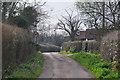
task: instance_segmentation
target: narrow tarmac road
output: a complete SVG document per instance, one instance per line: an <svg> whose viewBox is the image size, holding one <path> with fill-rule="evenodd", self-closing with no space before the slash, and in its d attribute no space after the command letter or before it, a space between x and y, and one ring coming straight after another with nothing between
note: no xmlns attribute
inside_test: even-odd
<svg viewBox="0 0 120 80"><path fill-rule="evenodd" d="M77 62L73 60L65 55L62 55L56 52L50 52L46 53L43 53L44 57L45 55L45 60L43 73L38 77L40 78L92 78L93 76L82 66Z"/></svg>

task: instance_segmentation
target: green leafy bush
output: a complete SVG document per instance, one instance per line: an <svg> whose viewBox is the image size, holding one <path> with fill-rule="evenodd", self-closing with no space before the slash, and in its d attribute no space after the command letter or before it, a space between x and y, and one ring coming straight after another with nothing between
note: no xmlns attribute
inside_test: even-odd
<svg viewBox="0 0 120 80"><path fill-rule="evenodd" d="M102 62L95 65L102 68L111 68L111 64L107 62Z"/></svg>
<svg viewBox="0 0 120 80"><path fill-rule="evenodd" d="M67 52L74 53L75 51L75 49L71 49Z"/></svg>

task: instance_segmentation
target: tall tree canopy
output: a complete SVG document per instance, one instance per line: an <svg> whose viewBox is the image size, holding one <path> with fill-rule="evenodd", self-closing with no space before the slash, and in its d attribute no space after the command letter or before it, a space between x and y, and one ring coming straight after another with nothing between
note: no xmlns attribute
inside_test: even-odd
<svg viewBox="0 0 120 80"><path fill-rule="evenodd" d="M77 8L80 12L80 14L85 16L87 17L83 19L84 24L85 24L90 28L94 28L99 29L103 28L104 29L112 29L110 28L118 29L119 24L118 21L119 21L118 18L119 7L118 4L118 0L113 1L115 2L83 2L85 3L80 2L76 2L76 6Z"/></svg>
<svg viewBox="0 0 120 80"><path fill-rule="evenodd" d="M82 22L81 22L79 17L78 16L73 14L73 10L70 14L67 10L66 12L68 16L62 16L63 19L58 19L59 21L57 25L59 26L59 29L66 31L69 35L71 39L71 41L74 41L75 39L75 35L77 30L79 29Z"/></svg>
<svg viewBox="0 0 120 80"><path fill-rule="evenodd" d="M29 29L31 25L32 26L36 27L38 22L39 22L43 19L44 19L43 15L44 16L48 15L43 11L41 7L44 6L45 2L41 2L35 3L37 2L32 3L24 2L20 0L16 1L18 2L3 2L2 5L2 22L5 23L11 24L13 25L17 25L19 27L26 28L24 29Z"/></svg>
<svg viewBox="0 0 120 80"><path fill-rule="evenodd" d="M119 9L118 0L116 0L112 2L111 1L105 2L78 2L80 1L76 2L76 8L78 9L79 13L79 14L83 16L81 20L82 20L83 24L85 24L87 27L88 28L92 29L93 28L98 30L96 34L98 37L99 35L99 39L105 34L110 31L116 29L118 29L120 27L119 18Z"/></svg>

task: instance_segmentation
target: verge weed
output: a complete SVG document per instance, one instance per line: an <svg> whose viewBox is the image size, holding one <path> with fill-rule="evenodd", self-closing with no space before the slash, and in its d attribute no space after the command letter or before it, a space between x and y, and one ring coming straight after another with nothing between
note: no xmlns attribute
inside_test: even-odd
<svg viewBox="0 0 120 80"><path fill-rule="evenodd" d="M120 74L119 76L118 73L111 69L114 69L112 68L112 64L101 60L100 58L100 54L93 54L86 52L81 52L77 53L73 53L73 55L69 57L77 61L82 65L86 67L94 74L96 78L101 80L102 79L110 78L115 79L116 79L120 78ZM68 53L69 52L61 51L62 54Z"/></svg>
<svg viewBox="0 0 120 80"><path fill-rule="evenodd" d="M41 73L43 69L43 66L44 58L41 53L42 52L37 52L33 54L32 54L30 58L27 63L22 64L18 65L18 67L13 71L11 75L6 76L5 78L31 78L32 79L33 78L34 79L38 77Z"/></svg>

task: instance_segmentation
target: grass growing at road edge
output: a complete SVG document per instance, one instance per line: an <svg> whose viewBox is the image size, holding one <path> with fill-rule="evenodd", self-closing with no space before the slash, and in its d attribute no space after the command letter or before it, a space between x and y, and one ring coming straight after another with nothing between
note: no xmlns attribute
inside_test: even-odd
<svg viewBox="0 0 120 80"><path fill-rule="evenodd" d="M41 73L43 69L43 66L44 58L41 53L42 52L37 52L33 54L32 53L31 57L27 63L22 64L18 65L18 66L13 72L11 75L4 77L7 78L37 78Z"/></svg>
<svg viewBox="0 0 120 80"><path fill-rule="evenodd" d="M94 74L96 78L102 79L107 78L111 78L113 79L118 78L116 80L119 78L120 78L120 77L117 72L113 69L112 70L112 66L111 63L105 62L106 61L101 61L100 57L101 56L97 54L93 54L86 52L81 52L77 53L73 53L73 55L69 57L71 58L79 62L80 62L80 64L86 67ZM63 51L60 53L65 54L65 50L64 53L62 53Z"/></svg>
<svg viewBox="0 0 120 80"><path fill-rule="evenodd" d="M60 51L60 54L70 54L69 50L68 52L64 51Z"/></svg>

